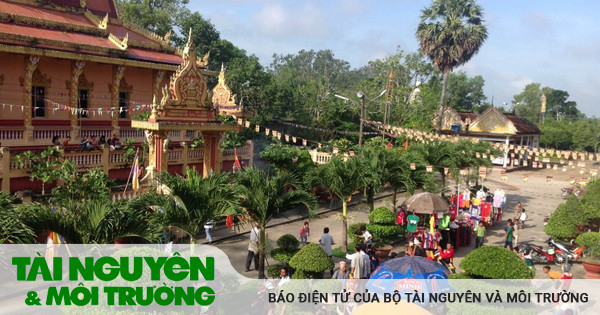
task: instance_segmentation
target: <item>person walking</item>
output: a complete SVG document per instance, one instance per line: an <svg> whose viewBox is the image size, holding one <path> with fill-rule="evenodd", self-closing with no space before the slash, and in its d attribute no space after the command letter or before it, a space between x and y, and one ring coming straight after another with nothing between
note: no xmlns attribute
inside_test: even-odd
<svg viewBox="0 0 600 315"><path fill-rule="evenodd" d="M504 248L505 248L509 247L512 252L513 249L513 242L514 234L513 236L514 228L514 223L512 222L510 222L508 227L506 230L504 240Z"/></svg>
<svg viewBox="0 0 600 315"><path fill-rule="evenodd" d="M525 209L522 209L522 212L519 218L519 222L520 226L519 229L523 229L524 228L524 224L527 219L527 215Z"/></svg>
<svg viewBox="0 0 600 315"><path fill-rule="evenodd" d="M521 214L522 209L522 205L521 202L517 202L517 203L513 211L514 216L513 217L515 221L518 220Z"/></svg>
<svg viewBox="0 0 600 315"><path fill-rule="evenodd" d="M353 279L361 279L363 278L363 274L365 261L361 253L360 254L361 248L362 248L360 244L356 244L354 249L355 253L351 256L351 269L350 273Z"/></svg>
<svg viewBox="0 0 600 315"><path fill-rule="evenodd" d="M206 222L204 226L207 241L210 246L213 240L211 234L211 230L212 230L214 226L214 222L211 220L207 222Z"/></svg>
<svg viewBox="0 0 600 315"><path fill-rule="evenodd" d="M259 235L260 231L258 222L257 224L256 222L254 228L250 232L250 238L249 242L247 259L246 260L245 271L248 272L250 271L250 265L253 259L254 263L255 270L258 270L259 258L259 245L260 239Z"/></svg>
<svg viewBox="0 0 600 315"><path fill-rule="evenodd" d="M486 235L486 228L483 221L480 221L478 225L475 229L474 231L476 234L475 248L479 248L479 247L483 246Z"/></svg>
<svg viewBox="0 0 600 315"><path fill-rule="evenodd" d="M332 260L332 246L334 243L333 237L329 234L329 228L325 227L323 231L323 235L321 237L319 241L319 243L321 247L327 254L330 260L331 258ZM333 275L333 270L334 269L330 270L330 274Z"/></svg>
<svg viewBox="0 0 600 315"><path fill-rule="evenodd" d="M308 223L306 220L300 230L300 242L302 245L306 245L307 244L307 240L310 235L309 221Z"/></svg>

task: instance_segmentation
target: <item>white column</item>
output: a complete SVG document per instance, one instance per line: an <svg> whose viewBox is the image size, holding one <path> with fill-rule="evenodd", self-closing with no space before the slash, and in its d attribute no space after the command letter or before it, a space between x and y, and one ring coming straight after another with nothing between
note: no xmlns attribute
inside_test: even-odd
<svg viewBox="0 0 600 315"><path fill-rule="evenodd" d="M509 137L507 136L505 140L505 143L507 147L504 151L503 165L504 169L507 165L508 151L509 141Z"/></svg>

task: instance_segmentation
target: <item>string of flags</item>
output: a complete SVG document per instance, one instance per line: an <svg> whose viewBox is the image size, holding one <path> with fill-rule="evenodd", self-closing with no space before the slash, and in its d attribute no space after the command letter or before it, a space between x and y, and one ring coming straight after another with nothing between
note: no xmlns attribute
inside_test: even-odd
<svg viewBox="0 0 600 315"><path fill-rule="evenodd" d="M307 147L309 143L316 144L320 150L323 146L322 142L310 140L286 133L264 126L255 123L253 128L256 133L260 133L261 129L268 138L270 136L278 139L288 143L298 144L302 143L302 146ZM284 123L284 124L296 127L302 129L312 129L323 132L328 131L340 133L349 134L357 133L359 132L345 131L338 131L320 128L306 126L298 124L292 123ZM237 124L248 129L252 129L251 123L249 120L239 117L232 116L236 119ZM374 135L379 134L378 132L363 132L364 135ZM334 154L337 154L338 148L333 147ZM279 120L275 121L283 122Z"/></svg>
<svg viewBox="0 0 600 315"><path fill-rule="evenodd" d="M102 116L105 114L111 116L115 113L121 113L126 111L131 112L134 110L150 110L152 105L132 102L135 105L115 107L100 107L89 109L72 107L55 102L49 99L46 99L46 105L50 105L45 107L35 106L30 106L2 103L2 111L7 109L11 112L14 110L19 110L23 113L28 106L32 110L44 109L52 112L53 115L57 111L70 111L72 115Z"/></svg>

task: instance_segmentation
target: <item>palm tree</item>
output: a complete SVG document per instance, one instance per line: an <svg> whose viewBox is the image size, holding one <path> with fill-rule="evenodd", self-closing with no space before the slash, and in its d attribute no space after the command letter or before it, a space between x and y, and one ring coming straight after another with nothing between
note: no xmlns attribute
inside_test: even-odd
<svg viewBox="0 0 600 315"><path fill-rule="evenodd" d="M387 149L380 147L368 148L370 147L364 147L355 159L361 164L360 168L364 171L363 182L366 196L370 211L374 211L374 200L375 194L381 191L387 182L386 174L391 170L387 169L388 165L388 154L386 154Z"/></svg>
<svg viewBox="0 0 600 315"><path fill-rule="evenodd" d="M473 0L433 0L431 6L422 10L421 19L416 32L421 52L430 58L434 66L443 73L443 86L440 101L440 109L437 122L437 133L441 133L442 120L449 73L455 68L469 61L478 51L488 36L487 29L483 22L483 9Z"/></svg>
<svg viewBox="0 0 600 315"><path fill-rule="evenodd" d="M53 231L63 236L68 243L83 244L109 244L120 238L135 236L151 241L157 240L161 233L161 228L152 221L153 213L151 209L137 209L129 207L125 200L113 203L107 200L98 200L94 202L76 201L67 202L61 206L53 207L44 204L36 203L21 206L19 210L22 222L37 234L44 231Z"/></svg>
<svg viewBox="0 0 600 315"><path fill-rule="evenodd" d="M264 268L265 264L266 232L266 226L277 215L285 211L294 209L301 206L306 206L309 212L309 216L313 216L316 212L317 204L315 196L302 189L301 183L295 174L284 171L279 171L274 176L273 174L251 167L245 169L236 175L236 179L238 192L241 200L240 204L244 210L245 214L253 221L259 224L260 230L259 263L258 276L260 279L265 278Z"/></svg>
<svg viewBox="0 0 600 315"><path fill-rule="evenodd" d="M199 240L199 236L204 227L205 223L212 220L225 217L229 215L235 215L239 213L239 201L236 192L229 179L229 174L215 174L204 178L193 169L187 169L187 178L166 173L161 174L161 181L169 188L170 193L166 195L150 194L143 195L131 201L135 208L146 208L150 206L159 207L163 213L166 225L176 227L187 233L190 238L190 245L197 244ZM194 246L191 246L192 254Z"/></svg>
<svg viewBox="0 0 600 315"><path fill-rule="evenodd" d="M35 236L32 230L23 223L15 209L14 205L15 199L12 195L0 192L0 244L31 243L35 242Z"/></svg>
<svg viewBox="0 0 600 315"><path fill-rule="evenodd" d="M403 150L393 149L386 154L386 171L384 175L384 181L390 184L393 190L393 197L392 202L394 209L396 208L397 198L397 193L401 190L406 190L410 195L414 193L416 189L422 187L426 181L425 164L422 160L420 154L412 154L414 151L407 152ZM416 163L416 169L411 171L410 167L410 163Z"/></svg>
<svg viewBox="0 0 600 315"><path fill-rule="evenodd" d="M441 175L443 185L445 185L445 180L446 174L444 168L449 168L449 171L456 173L459 163L460 152L456 150L454 144L448 141L441 141L431 144L418 144L413 146L423 157L426 162L434 167Z"/></svg>
<svg viewBox="0 0 600 315"><path fill-rule="evenodd" d="M353 193L355 192L364 185L364 171L361 164L362 164L358 159L354 158L344 161L339 158L333 158L329 163L325 165L322 173L321 184L329 188L342 202L342 207L343 237L342 248L345 253L347 250L347 205Z"/></svg>

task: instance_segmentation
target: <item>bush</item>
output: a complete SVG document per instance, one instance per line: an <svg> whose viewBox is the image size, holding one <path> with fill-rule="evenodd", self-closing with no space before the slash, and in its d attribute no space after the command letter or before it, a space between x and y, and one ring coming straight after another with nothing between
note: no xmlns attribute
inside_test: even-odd
<svg viewBox="0 0 600 315"><path fill-rule="evenodd" d="M277 279L279 278L281 269L286 267L282 264L273 264L275 265L270 265L268 268L267 273L270 278Z"/></svg>
<svg viewBox="0 0 600 315"><path fill-rule="evenodd" d="M593 220L600 219L600 179L595 179L591 181L586 186L584 194L581 199L581 203L585 205L584 209L584 213L587 219Z"/></svg>
<svg viewBox="0 0 600 315"><path fill-rule="evenodd" d="M355 235L360 235L361 233L361 228L364 227L366 228L367 224L362 222L360 223L356 223L349 226L347 231L348 237L348 239L352 242L350 243L355 243L359 242L360 239L355 237Z"/></svg>
<svg viewBox="0 0 600 315"><path fill-rule="evenodd" d="M472 279L474 278L467 273L452 273L451 275L450 273L449 279L453 279L457 280L462 279Z"/></svg>
<svg viewBox="0 0 600 315"><path fill-rule="evenodd" d="M320 278L325 270L330 270L334 268L334 264L325 251L317 244L312 243L305 246L289 260L289 265L296 270L296 273L301 272L297 277L295 273L295 279L299 279L298 276L301 276L308 278Z"/></svg>
<svg viewBox="0 0 600 315"><path fill-rule="evenodd" d="M276 260L285 264L289 263L289 261L294 255L298 250L292 252L286 251L281 248L275 248L277 249L273 249L270 253L271 257Z"/></svg>
<svg viewBox="0 0 600 315"><path fill-rule="evenodd" d="M600 259L600 232L588 232L582 234L578 236L576 240L576 244L580 246L586 246L588 251L589 255L596 259Z"/></svg>
<svg viewBox="0 0 600 315"><path fill-rule="evenodd" d="M560 204L549 219L547 224L544 229L545 233L557 239L567 239L576 237L578 233L577 225L586 225L585 215L579 201L575 195L571 195L566 203Z"/></svg>
<svg viewBox="0 0 600 315"><path fill-rule="evenodd" d="M292 252L297 251L299 248L300 244L297 238L294 236L290 234L285 234L280 237L277 241L277 246L281 249L285 251Z"/></svg>
<svg viewBox="0 0 600 315"><path fill-rule="evenodd" d="M531 279L533 276L530 270L525 263L521 260L519 256L513 252L497 246L483 246L472 251L461 261L460 266L468 275L475 278L494 279Z"/></svg>
<svg viewBox="0 0 600 315"><path fill-rule="evenodd" d="M371 212L369 215L370 224L366 226L367 230L373 235L373 240L376 245L379 246L385 245L391 243L395 240L400 238L403 233L403 228L395 224L396 218L394 212L388 208L380 207Z"/></svg>
<svg viewBox="0 0 600 315"><path fill-rule="evenodd" d="M371 224L382 224L386 225L395 224L396 218L396 217L393 212L389 209L385 207L379 207L371 212L368 217Z"/></svg>

